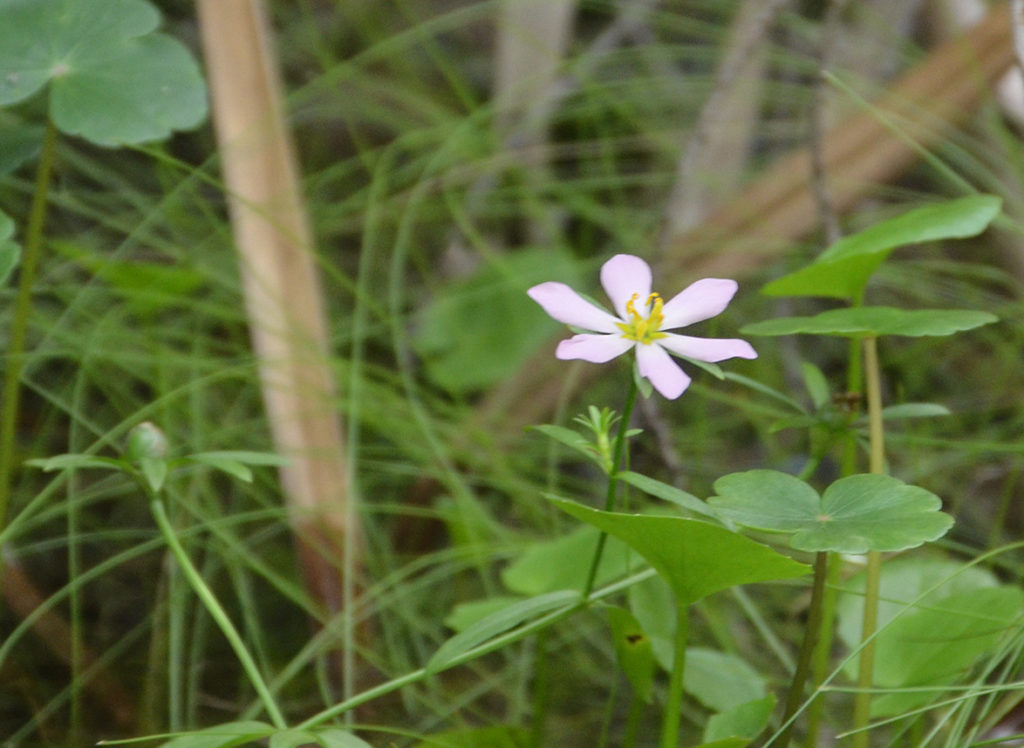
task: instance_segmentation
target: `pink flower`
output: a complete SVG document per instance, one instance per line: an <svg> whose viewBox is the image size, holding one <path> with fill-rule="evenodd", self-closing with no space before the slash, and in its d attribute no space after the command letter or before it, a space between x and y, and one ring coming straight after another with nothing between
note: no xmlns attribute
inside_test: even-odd
<svg viewBox="0 0 1024 748"><path fill-rule="evenodd" d="M735 357L752 359L758 356L748 342L738 339L717 339L692 337L665 332L714 317L724 310L737 290L736 281L710 278L697 281L665 303L658 293L651 293L651 269L644 260L633 255L619 254L607 261L601 268L601 283L612 303L617 317L588 301L562 282L546 282L530 288L527 294L557 321L592 332L578 334L559 343L556 353L558 359L580 359L595 363L604 363L635 348L639 374L648 379L659 393L670 400L680 397L692 379L674 362L669 353L704 362L716 362Z"/></svg>

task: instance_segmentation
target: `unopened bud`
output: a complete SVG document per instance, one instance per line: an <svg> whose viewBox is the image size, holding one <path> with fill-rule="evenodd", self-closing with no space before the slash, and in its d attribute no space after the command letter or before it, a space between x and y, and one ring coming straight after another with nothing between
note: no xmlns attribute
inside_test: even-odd
<svg viewBox="0 0 1024 748"><path fill-rule="evenodd" d="M135 426L129 432L127 440L126 457L133 463L145 458L160 459L165 458L167 451L167 440L163 432L153 423L146 421Z"/></svg>

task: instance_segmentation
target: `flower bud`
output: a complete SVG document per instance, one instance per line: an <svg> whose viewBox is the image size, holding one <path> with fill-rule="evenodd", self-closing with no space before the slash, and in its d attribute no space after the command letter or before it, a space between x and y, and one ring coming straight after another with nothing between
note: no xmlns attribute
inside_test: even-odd
<svg viewBox="0 0 1024 748"><path fill-rule="evenodd" d="M135 426L129 431L125 456L133 463L146 458L153 459L161 459L165 457L167 452L167 440L163 432L153 423L146 421Z"/></svg>

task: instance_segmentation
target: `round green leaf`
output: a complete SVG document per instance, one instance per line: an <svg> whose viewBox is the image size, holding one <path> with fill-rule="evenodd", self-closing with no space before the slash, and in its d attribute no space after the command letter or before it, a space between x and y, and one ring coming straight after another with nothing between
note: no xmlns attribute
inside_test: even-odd
<svg viewBox="0 0 1024 748"><path fill-rule="evenodd" d="M159 13L144 0L0 0L0 105L14 103L34 94L47 83L51 83L51 117L59 129L103 145L146 142L167 137L173 130L193 128L205 118L207 111L205 87L197 64L183 44L162 34L152 33L159 23Z"/></svg>
<svg viewBox="0 0 1024 748"><path fill-rule="evenodd" d="M939 511L942 501L926 489L906 484L888 475L862 474L843 478L830 485L821 498L807 484L792 476L767 469L727 475L714 483L717 496L708 501L724 516L744 526L773 531L792 532L791 545L798 550L861 553L869 551L895 551L915 547L943 536L953 524L953 518Z"/></svg>
<svg viewBox="0 0 1024 748"><path fill-rule="evenodd" d="M623 541L643 556L669 584L680 603L689 604L717 591L742 584L799 577L810 571L808 566L780 554L768 547L722 527L701 521L677 517L637 515L599 511L573 502L551 498L553 502L565 512Z"/></svg>
<svg viewBox="0 0 1024 748"><path fill-rule="evenodd" d="M815 334L857 338L862 337L892 335L913 337L932 336L947 336L960 331L968 330L998 321L996 316L987 312L968 310L905 310L888 307L853 307L826 311L814 316L781 318L746 325L741 329L742 334L772 336L796 334Z"/></svg>
<svg viewBox="0 0 1024 748"><path fill-rule="evenodd" d="M870 276L892 251L901 246L935 240L975 236L983 231L1000 211L1002 199L989 195L975 195L915 209L846 237L831 246L811 264L764 286L763 292L772 295L792 295L825 296L847 299L860 298Z"/></svg>

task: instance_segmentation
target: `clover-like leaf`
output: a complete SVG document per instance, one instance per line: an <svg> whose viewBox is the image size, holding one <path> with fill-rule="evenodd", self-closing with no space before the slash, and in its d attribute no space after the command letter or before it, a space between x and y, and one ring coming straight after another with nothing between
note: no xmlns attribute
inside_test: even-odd
<svg viewBox="0 0 1024 748"><path fill-rule="evenodd" d="M49 82L50 117L62 132L83 137L103 146L138 143L166 138L173 131L198 126L207 114L206 90L198 65L184 45L166 35L154 33L161 16L147 0L0 0L0 105L11 104L33 95Z"/></svg>
<svg viewBox="0 0 1024 748"><path fill-rule="evenodd" d="M846 477L831 484L821 496L802 480L781 472L766 470L754 470L724 476L713 484L718 495L708 500L719 513L740 525L769 531L794 533L789 543L798 550L861 553L869 551L895 551L915 547L942 537L953 524L952 518L941 511L941 500L933 493L886 475L863 474Z"/></svg>
<svg viewBox="0 0 1024 748"><path fill-rule="evenodd" d="M636 515L596 510L571 501L548 497L563 511L625 542L645 558L670 585L679 604L689 604L717 591L743 584L800 577L810 571L808 566L778 553L767 546L726 529L703 521L669 516Z"/></svg>
<svg viewBox="0 0 1024 748"><path fill-rule="evenodd" d="M976 195L918 208L843 238L824 252L811 264L764 286L763 293L774 295L825 296L853 300L861 296L870 276L892 251L901 246L942 239L971 237L981 233L999 213L1002 201L997 196Z"/></svg>
<svg viewBox="0 0 1024 748"><path fill-rule="evenodd" d="M741 330L742 334L772 336L799 334L814 334L858 338L874 336L892 335L912 337L935 336L947 336L960 331L969 330L998 321L998 317L986 312L970 310L906 310L888 307L852 307L826 311L814 316L779 318L745 325Z"/></svg>

